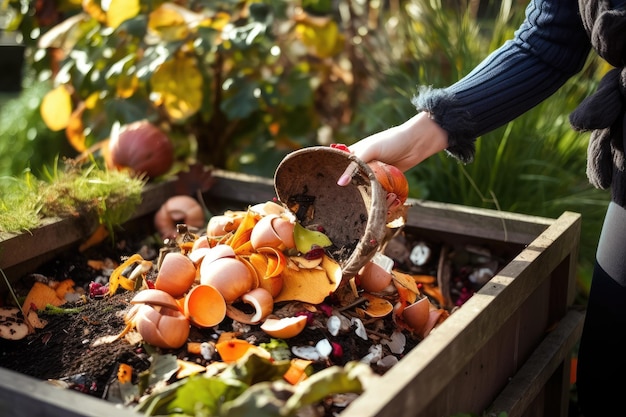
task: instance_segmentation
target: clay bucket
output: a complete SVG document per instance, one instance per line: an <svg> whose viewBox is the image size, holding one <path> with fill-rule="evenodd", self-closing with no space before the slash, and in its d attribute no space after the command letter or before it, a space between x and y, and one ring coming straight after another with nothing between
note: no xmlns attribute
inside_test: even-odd
<svg viewBox="0 0 626 417"><path fill-rule="evenodd" d="M344 282L355 275L374 255L384 241L387 229L386 224L386 193L367 164L345 151L323 146L315 146L301 149L288 154L277 167L274 178L274 185L278 199L294 212L303 226L320 225L334 244L329 253L340 264ZM351 162L355 163L355 172L349 185L341 187L335 183Z"/></svg>

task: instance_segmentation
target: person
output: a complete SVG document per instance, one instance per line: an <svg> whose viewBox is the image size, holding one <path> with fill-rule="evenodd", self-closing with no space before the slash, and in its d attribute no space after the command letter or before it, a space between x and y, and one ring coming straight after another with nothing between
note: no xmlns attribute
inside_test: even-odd
<svg viewBox="0 0 626 417"><path fill-rule="evenodd" d="M623 396L626 391L626 358L619 337L626 327L626 174L624 157L626 81L626 0L531 0L526 8L525 19L512 38L488 56L466 76L446 88L421 87L412 101L417 110L417 114L401 124L364 138L349 146L349 151L366 162L377 160L393 165L405 171L442 150L466 163L473 161L476 138L516 118L552 95L570 78L581 71L592 49L614 68L605 75L594 94L586 98L570 116L571 125L578 131L591 131L588 153L587 175L593 186L611 189L611 196L599 241L578 355L577 390L580 411L585 417L626 415ZM340 186L350 181L347 170L337 181Z"/></svg>

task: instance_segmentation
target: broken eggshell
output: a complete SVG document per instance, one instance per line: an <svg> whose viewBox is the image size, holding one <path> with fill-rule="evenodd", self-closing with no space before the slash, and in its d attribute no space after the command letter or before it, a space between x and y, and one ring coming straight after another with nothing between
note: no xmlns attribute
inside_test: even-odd
<svg viewBox="0 0 626 417"><path fill-rule="evenodd" d="M181 347L186 341L190 331L189 321L180 310L175 298L163 291L156 289L147 289L137 293L130 303L138 306L133 312L132 321L138 331L141 335L145 342L158 347L170 349Z"/></svg>
<svg viewBox="0 0 626 417"><path fill-rule="evenodd" d="M221 293L213 286L200 284L192 288L185 297L184 304L184 315L195 325L201 327L212 327L222 322L226 315L226 303Z"/></svg>
<svg viewBox="0 0 626 417"><path fill-rule="evenodd" d="M156 213L154 217L154 226L163 238L174 238L177 234L177 224L185 224L191 227L197 228L201 228L205 226L205 216L203 208L197 200L192 197L185 195L177 195L169 198L160 208Z"/></svg>
<svg viewBox="0 0 626 417"><path fill-rule="evenodd" d="M256 277L253 276L248 266L238 259L229 257L224 257L213 260L207 259L208 254L203 260L200 266L200 283L213 286L221 293L227 303L231 303L256 286Z"/></svg>
<svg viewBox="0 0 626 417"><path fill-rule="evenodd" d="M295 246L294 239L294 223L276 214L271 214L262 217L254 226L251 232L250 241L254 249L258 249L264 247L276 248L282 250L293 248Z"/></svg>
<svg viewBox="0 0 626 417"><path fill-rule="evenodd" d="M254 325L259 323L271 313L274 305L271 293L264 289L259 287L252 290L241 297L242 302L246 303L254 308L254 312L250 314L246 313L231 305L226 306L226 313L228 317L241 323Z"/></svg>
<svg viewBox="0 0 626 417"><path fill-rule="evenodd" d="M246 212L228 211L223 214L211 217L208 222L206 228L207 236L211 238L221 237L236 230L239 226Z"/></svg>
<svg viewBox="0 0 626 417"><path fill-rule="evenodd" d="M392 282L392 271L394 264L393 259L379 252L377 252L370 261L366 263L359 273L359 282L361 287L368 292L379 292L386 288Z"/></svg>
<svg viewBox="0 0 626 417"><path fill-rule="evenodd" d="M281 318L267 318L260 327L262 330L270 336L281 339L286 339L294 337L301 333L306 326L308 318L304 315L300 316L297 316Z"/></svg>
<svg viewBox="0 0 626 417"><path fill-rule="evenodd" d="M176 298L180 297L189 290L196 277L197 271L193 261L187 256L179 252L170 252L165 255L159 268L155 283L155 288L166 292Z"/></svg>
<svg viewBox="0 0 626 417"><path fill-rule="evenodd" d="M402 317L408 326L418 335L422 338L425 338L434 328L439 322L442 317L444 310L435 308L427 297L424 297L419 299L414 303L405 308L402 313Z"/></svg>

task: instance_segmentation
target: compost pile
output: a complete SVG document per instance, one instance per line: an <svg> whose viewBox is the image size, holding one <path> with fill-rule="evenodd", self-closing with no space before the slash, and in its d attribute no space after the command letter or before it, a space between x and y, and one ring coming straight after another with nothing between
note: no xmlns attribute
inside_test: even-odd
<svg viewBox="0 0 626 417"><path fill-rule="evenodd" d="M165 385L179 384L193 375L224 372L226 356L234 356L227 362L235 364L241 355L249 359L243 368L250 369L282 363L273 372L291 376L287 379L293 387L332 367L336 372L335 381L341 379L348 385L336 393L320 394L320 401L306 405L318 416L336 415L358 395L361 385L349 387L355 376L349 372L354 363L368 365L371 375L359 370L359 382L384 374L431 331L497 272L503 262L484 249L462 246L454 247L431 242L426 237L400 233L387 244L384 252L393 262L394 281L379 291L363 291L358 280L345 282L319 301L285 300L274 303L272 314L280 318L306 317L306 324L300 332L285 338L274 337L261 328L262 323L241 323L228 313L219 323L209 326L191 326L183 346L164 348L145 343L140 333L129 327L128 315L138 294L147 289L153 289L158 276L156 265L170 252L178 252L203 234L205 230L180 227L178 235L164 240L155 234L147 237L126 233L116 234L114 243L106 242L83 251L71 250L24 278L13 288L18 297L25 297L37 282L50 286L70 280L73 285L62 305L37 308L38 317L45 325L20 340L0 340L1 366L69 389L135 407L141 398L155 393ZM376 312L374 307L397 307L399 303L415 303L415 298L427 300L431 311L439 311L429 330L410 328L397 311ZM260 347L263 354L244 356L233 346L233 352L221 351L215 347L233 340L242 341L248 346ZM230 304L241 318L255 316L250 305L237 300ZM129 278L143 261L153 266L134 274L135 283L128 289L122 281ZM109 293L112 276L120 280L119 288ZM408 295L398 295L401 288L413 288ZM11 300L7 297L3 305L11 305ZM140 259L129 265L129 259Z"/></svg>

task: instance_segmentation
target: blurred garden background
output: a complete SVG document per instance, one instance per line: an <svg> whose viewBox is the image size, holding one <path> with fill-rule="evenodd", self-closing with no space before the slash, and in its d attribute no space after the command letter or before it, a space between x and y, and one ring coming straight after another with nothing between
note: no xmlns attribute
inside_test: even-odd
<svg viewBox="0 0 626 417"><path fill-rule="evenodd" d="M12 210L7 183L27 178L53 182L55 171L65 158L85 158L105 170L103 145L119 127L144 118L167 133L175 147L175 162L164 178L196 163L271 178L278 163L289 152L305 146L349 143L408 119L416 112L410 101L420 85L445 86L465 75L484 57L512 35L524 16L525 0L266 0L262 1L210 0L149 1L139 0L4 0L0 5L0 126L0 191L0 215ZM579 281L583 298L588 288L596 244L609 194L592 188L585 177L587 136L572 132L567 116L594 88L607 67L592 55L583 71L546 102L514 121L478 140L476 161L465 166L441 153L409 171L410 197L555 218L567 210L582 213L582 226ZM25 59L16 77L8 57Z"/></svg>

